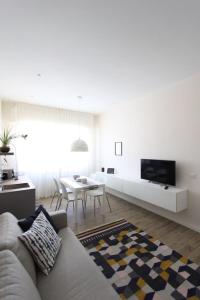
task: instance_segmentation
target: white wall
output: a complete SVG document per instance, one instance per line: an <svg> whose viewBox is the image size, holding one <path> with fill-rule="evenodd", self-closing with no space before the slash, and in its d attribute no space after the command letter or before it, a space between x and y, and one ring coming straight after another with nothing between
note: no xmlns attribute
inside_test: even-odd
<svg viewBox="0 0 200 300"><path fill-rule="evenodd" d="M2 125L2 101L0 98L0 131L1 133Z"/></svg>
<svg viewBox="0 0 200 300"><path fill-rule="evenodd" d="M174 214L141 201L135 200L135 203L196 230L200 231L200 74L182 82L166 90L154 95L122 104L113 106L111 110L106 112L98 117L100 154L97 169L101 167L114 167L119 176L132 179L140 177L140 159L144 158L176 160L177 164L177 186L181 187L185 187L189 189L189 209L178 214ZM121 157L114 155L114 141L123 141L123 156Z"/></svg>

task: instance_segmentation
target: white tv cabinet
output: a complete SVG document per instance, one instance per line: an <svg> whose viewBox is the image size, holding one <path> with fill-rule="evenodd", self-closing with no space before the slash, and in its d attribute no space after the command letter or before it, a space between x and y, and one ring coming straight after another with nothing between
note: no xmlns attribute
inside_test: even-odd
<svg viewBox="0 0 200 300"><path fill-rule="evenodd" d="M150 183L146 181L142 180L128 180L120 177L114 174L109 174L98 172L92 175L98 180L104 182L108 188L112 189L111 192L112 194L112 190L120 192L144 201L157 206L168 210L172 212L177 213L186 209L188 205L188 192L186 189L182 189L175 187L169 187L168 189L164 189L164 187L158 184Z"/></svg>

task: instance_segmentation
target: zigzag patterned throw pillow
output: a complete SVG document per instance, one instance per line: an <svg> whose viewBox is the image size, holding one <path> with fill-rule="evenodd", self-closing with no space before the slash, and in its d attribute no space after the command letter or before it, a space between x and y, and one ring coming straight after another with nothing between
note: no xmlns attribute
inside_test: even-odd
<svg viewBox="0 0 200 300"><path fill-rule="evenodd" d="M43 213L42 211L35 220L29 230L22 234L19 238L21 240L31 253L36 263L45 275L48 275L55 263L56 257L60 248L61 244L61 238L57 234Z"/></svg>

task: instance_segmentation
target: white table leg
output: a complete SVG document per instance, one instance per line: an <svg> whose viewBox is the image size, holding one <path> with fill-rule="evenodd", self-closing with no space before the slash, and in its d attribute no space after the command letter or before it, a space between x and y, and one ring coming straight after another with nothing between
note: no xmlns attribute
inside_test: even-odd
<svg viewBox="0 0 200 300"><path fill-rule="evenodd" d="M102 214L105 219L106 206L105 202L106 204L106 196L105 189L105 185L101 188L103 188L103 206L102 204L103 208L103 213Z"/></svg>
<svg viewBox="0 0 200 300"><path fill-rule="evenodd" d="M74 193L75 201L75 222L77 225L78 221L78 193L75 189Z"/></svg>

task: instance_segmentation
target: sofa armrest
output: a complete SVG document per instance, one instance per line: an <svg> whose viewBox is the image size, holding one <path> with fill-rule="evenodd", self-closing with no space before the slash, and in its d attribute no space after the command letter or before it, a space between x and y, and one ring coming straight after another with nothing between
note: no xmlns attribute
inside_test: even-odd
<svg viewBox="0 0 200 300"><path fill-rule="evenodd" d="M60 211L50 212L49 215L51 216L56 227L59 230L63 228L67 227L67 215L65 211L63 210L58 210Z"/></svg>

